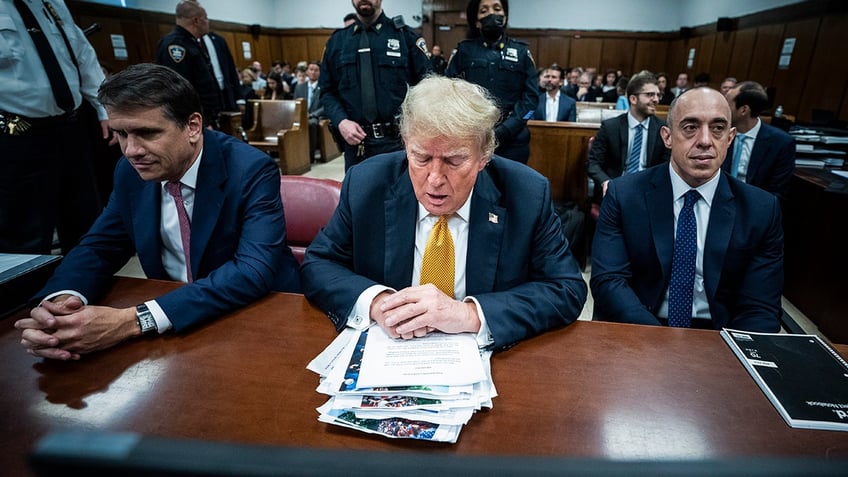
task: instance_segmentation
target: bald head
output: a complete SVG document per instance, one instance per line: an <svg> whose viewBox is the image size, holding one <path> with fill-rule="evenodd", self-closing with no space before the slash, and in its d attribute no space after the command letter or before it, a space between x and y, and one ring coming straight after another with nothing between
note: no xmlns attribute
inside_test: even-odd
<svg viewBox="0 0 848 477"><path fill-rule="evenodd" d="M201 37L209 32L209 26L207 14L205 10L197 1L191 0L181 0L176 7L176 24L184 28L197 38Z"/></svg>

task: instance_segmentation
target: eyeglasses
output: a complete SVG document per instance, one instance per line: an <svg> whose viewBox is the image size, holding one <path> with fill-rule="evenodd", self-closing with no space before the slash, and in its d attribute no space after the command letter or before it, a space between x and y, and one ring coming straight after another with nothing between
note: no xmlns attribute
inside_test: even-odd
<svg viewBox="0 0 848 477"><path fill-rule="evenodd" d="M637 95L644 95L650 97L654 97L658 98L661 96L659 92L639 92L641 93L637 93Z"/></svg>

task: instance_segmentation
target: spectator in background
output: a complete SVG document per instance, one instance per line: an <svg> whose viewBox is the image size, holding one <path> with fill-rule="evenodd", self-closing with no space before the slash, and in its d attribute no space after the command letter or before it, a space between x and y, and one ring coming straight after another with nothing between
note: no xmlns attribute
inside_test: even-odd
<svg viewBox="0 0 848 477"><path fill-rule="evenodd" d="M614 103L620 95L617 93L617 86L619 77L615 70L608 70L603 77L603 84L600 86L603 94L604 102Z"/></svg>
<svg viewBox="0 0 848 477"><path fill-rule="evenodd" d="M675 98L679 96L683 92L689 89L689 81L687 73L680 73L676 80L676 85L671 90Z"/></svg>
<svg viewBox="0 0 848 477"><path fill-rule="evenodd" d="M247 130L252 129L254 121L253 112L254 111L253 104L250 100L259 98L253 86L256 79L255 74L251 68L244 68L241 72L241 94L245 99L245 111L242 117L242 129Z"/></svg>
<svg viewBox="0 0 848 477"><path fill-rule="evenodd" d="M656 75L657 79L657 85L660 92L660 96L659 105L670 105L673 100L675 96L673 92L668 88L668 78L667 73L661 72Z"/></svg>
<svg viewBox="0 0 848 477"><path fill-rule="evenodd" d="M737 85L737 79L734 77L726 77L722 82L720 86L720 91L723 95L727 96L728 92L732 89Z"/></svg>
<svg viewBox="0 0 848 477"><path fill-rule="evenodd" d="M352 12L344 16L343 21L343 27L345 28L355 23L356 19L357 18L356 13Z"/></svg>
<svg viewBox="0 0 848 477"><path fill-rule="evenodd" d="M434 72L438 74L444 74L447 67L447 60L443 57L441 49L439 45L434 45L432 48L430 58L433 69Z"/></svg>
<svg viewBox="0 0 848 477"><path fill-rule="evenodd" d="M566 79L565 84L563 87L563 92L567 94L570 98L576 99L576 95L579 88L578 83L579 78L582 72L578 66L573 68L569 68L566 73Z"/></svg>
<svg viewBox="0 0 848 477"><path fill-rule="evenodd" d="M578 82L578 89L576 93L576 100L579 102L596 102L596 98L602 98L602 93L600 89L593 86L593 78L591 73L585 72L580 75Z"/></svg>
<svg viewBox="0 0 848 477"><path fill-rule="evenodd" d="M710 81L710 77L708 73L703 72L696 75L694 79L694 88L706 87L710 87L709 85Z"/></svg>
<svg viewBox="0 0 848 477"><path fill-rule="evenodd" d="M320 154L319 141L319 120L324 117L324 109L321 103L321 91L318 85L320 74L320 64L317 62L309 62L305 72L306 80L302 83L296 85L294 92L294 98L304 98L307 102L307 106L310 141L310 157L313 158Z"/></svg>
<svg viewBox="0 0 848 477"><path fill-rule="evenodd" d="M627 95L627 87L629 83L629 78L625 77L621 77L618 81L616 89L618 96L616 101L616 105L615 109L620 110L629 110L629 101Z"/></svg>
<svg viewBox="0 0 848 477"><path fill-rule="evenodd" d="M545 92L540 95L539 102L534 114L534 119L550 122L563 121L576 121L576 102L571 98L562 92L563 76L563 70L555 64L543 70L540 81Z"/></svg>
<svg viewBox="0 0 848 477"><path fill-rule="evenodd" d="M267 85L262 99L269 100L281 100L288 98L290 90L288 84L284 82L279 74L273 73L267 77Z"/></svg>

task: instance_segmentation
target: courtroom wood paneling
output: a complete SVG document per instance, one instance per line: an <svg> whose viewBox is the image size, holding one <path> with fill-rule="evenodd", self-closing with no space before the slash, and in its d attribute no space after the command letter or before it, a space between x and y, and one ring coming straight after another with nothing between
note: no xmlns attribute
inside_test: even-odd
<svg viewBox="0 0 848 477"><path fill-rule="evenodd" d="M781 24L777 25L762 26L758 28L754 48L755 61L752 60L748 75L746 79L754 80L767 87L771 85L777 65L783 41L783 34L784 26Z"/></svg>
<svg viewBox="0 0 848 477"><path fill-rule="evenodd" d="M599 66L599 71L603 73L610 69L623 71L625 75L631 75L634 71L634 66L633 61L636 45L634 40L630 39L610 39L608 38L603 40L602 49Z"/></svg>
<svg viewBox="0 0 848 477"><path fill-rule="evenodd" d="M669 76L669 88L674 87L674 83L679 73L685 72L691 75L691 71L687 67L687 57L688 53L687 44L687 40L683 39L679 39L674 41L670 42L668 52L667 61L665 71Z"/></svg>
<svg viewBox="0 0 848 477"><path fill-rule="evenodd" d="M309 61L321 61L322 59L324 48L330 35L307 35L307 57L301 58ZM445 55L449 55L451 51L447 51L442 53Z"/></svg>
<svg viewBox="0 0 848 477"><path fill-rule="evenodd" d="M693 69L696 75L703 72L710 74L711 80L709 85L718 88L721 78L717 78L716 75L711 74L712 58L714 53L715 41L715 34L711 34L700 38L699 50L696 54L696 60Z"/></svg>
<svg viewBox="0 0 848 477"><path fill-rule="evenodd" d="M726 77L734 75L729 70L729 65L736 32L722 32L715 34L713 51L711 63L711 74L716 76L714 78L718 85Z"/></svg>
<svg viewBox="0 0 848 477"><path fill-rule="evenodd" d="M309 55L308 41L305 37L299 36L288 36L288 35L282 38L282 48L285 59L292 64L292 70L299 59L306 59Z"/></svg>
<svg viewBox="0 0 848 477"><path fill-rule="evenodd" d="M728 72L728 76L733 76L741 80L749 78L749 71L753 55L753 49L756 38L756 29L748 29L736 32L735 39L731 55Z"/></svg>
<svg viewBox="0 0 848 477"><path fill-rule="evenodd" d="M570 46L571 40L568 38L557 36L541 38L538 44L538 54L536 58L537 66L541 68L549 66L555 62L562 67L566 67L570 65Z"/></svg>
<svg viewBox="0 0 848 477"><path fill-rule="evenodd" d="M576 38L571 41L570 58L571 64L568 66L597 67L601 58L601 54L603 46L603 40L598 38Z"/></svg>
<svg viewBox="0 0 848 477"><path fill-rule="evenodd" d="M667 63L668 48L668 42L657 40L640 40L636 42L634 54L633 67L631 72L634 73L646 69L656 73L665 71Z"/></svg>
<svg viewBox="0 0 848 477"><path fill-rule="evenodd" d="M848 41L845 36L848 31L848 14L843 16L823 18L819 29L816 47L807 76L808 80L802 97L799 115L806 118L811 117L813 109L821 109L833 111L845 111L846 82L848 82L848 64L845 60L845 52L848 47ZM848 114L843 114L839 119L848 120Z"/></svg>
<svg viewBox="0 0 848 477"><path fill-rule="evenodd" d="M251 62L256 59L256 53L253 44L253 39L251 35L247 33L234 33L234 37L236 44L236 48L231 51L232 54L237 67L241 69L249 66ZM251 45L250 52L250 58L246 58L244 50L242 46L243 42L246 42Z"/></svg>
<svg viewBox="0 0 848 477"><path fill-rule="evenodd" d="M775 70L772 83L776 89L775 106L782 103L785 113L797 115L801 107L801 94L805 89L810 81L807 74L815 47L816 34L821 19L815 18L786 24L784 31L784 38L797 38L789 68Z"/></svg>

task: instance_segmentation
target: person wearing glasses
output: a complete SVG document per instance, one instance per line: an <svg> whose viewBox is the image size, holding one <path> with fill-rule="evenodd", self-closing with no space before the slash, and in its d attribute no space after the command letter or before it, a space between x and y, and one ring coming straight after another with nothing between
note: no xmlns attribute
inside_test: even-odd
<svg viewBox="0 0 848 477"><path fill-rule="evenodd" d="M623 175L637 172L658 164L668 162L670 155L660 136L660 129L665 123L654 116L659 99L659 89L656 78L651 72L643 71L632 77L626 89L626 95L629 102L628 113L603 121L590 149L588 161L588 174L595 184L593 201L599 203L605 194L610 180Z"/></svg>

